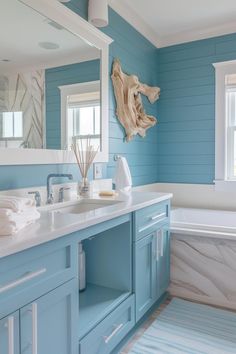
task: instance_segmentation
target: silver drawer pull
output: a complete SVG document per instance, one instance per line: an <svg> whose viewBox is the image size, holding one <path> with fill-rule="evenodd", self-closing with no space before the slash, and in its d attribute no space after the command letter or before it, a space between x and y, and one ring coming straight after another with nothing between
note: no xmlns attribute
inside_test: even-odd
<svg viewBox="0 0 236 354"><path fill-rule="evenodd" d="M166 213L165 212L158 214L149 218L153 221L159 218L167 216L166 215Z"/></svg>
<svg viewBox="0 0 236 354"><path fill-rule="evenodd" d="M32 306L32 354L37 354L38 352L38 318L37 303L33 303Z"/></svg>
<svg viewBox="0 0 236 354"><path fill-rule="evenodd" d="M166 213L165 212L158 214L151 217L149 217L149 220L153 222L141 228L139 228L138 233L142 232L158 223L159 222L165 220L166 216Z"/></svg>
<svg viewBox="0 0 236 354"><path fill-rule="evenodd" d="M15 317L12 316L8 317L8 320L6 326L7 324L8 332L8 354L14 354L14 318Z"/></svg>
<svg viewBox="0 0 236 354"><path fill-rule="evenodd" d="M104 340L107 345L109 342L114 336L124 325L122 322L121 324L117 326L109 336L104 336Z"/></svg>
<svg viewBox="0 0 236 354"><path fill-rule="evenodd" d="M5 292L18 286L32 279L37 277L42 274L46 272L47 270L48 269L44 268L37 271L28 273L28 274L20 278L13 282L8 284L1 287L0 288L0 294Z"/></svg>

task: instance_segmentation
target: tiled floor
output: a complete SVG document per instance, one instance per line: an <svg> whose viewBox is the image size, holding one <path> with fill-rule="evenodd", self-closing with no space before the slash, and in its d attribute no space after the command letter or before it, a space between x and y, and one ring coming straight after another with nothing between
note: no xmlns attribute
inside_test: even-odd
<svg viewBox="0 0 236 354"><path fill-rule="evenodd" d="M169 298L157 309L153 312L149 318L138 328L136 332L132 337L125 347L124 347L120 353L121 354L128 354L130 349L131 349L135 342L141 337L144 332L152 323L152 322L156 320L156 319L164 308L170 303L171 299L172 298Z"/></svg>

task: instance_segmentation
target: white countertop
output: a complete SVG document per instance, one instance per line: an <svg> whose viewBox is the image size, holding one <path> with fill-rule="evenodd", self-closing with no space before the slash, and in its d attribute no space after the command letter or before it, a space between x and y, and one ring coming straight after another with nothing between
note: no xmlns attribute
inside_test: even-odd
<svg viewBox="0 0 236 354"><path fill-rule="evenodd" d="M172 194L168 193L146 192L133 192L129 197L119 196L115 198L99 198L102 199L108 199L120 201L119 203L86 212L79 214L64 214L47 211L43 211L39 220L35 223L25 228L17 234L13 236L8 236L0 237L0 258L16 253L72 233L120 216L165 200L172 198Z"/></svg>

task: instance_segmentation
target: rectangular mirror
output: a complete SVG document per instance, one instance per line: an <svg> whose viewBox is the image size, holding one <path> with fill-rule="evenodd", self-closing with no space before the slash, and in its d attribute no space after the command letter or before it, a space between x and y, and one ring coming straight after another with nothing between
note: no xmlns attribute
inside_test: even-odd
<svg viewBox="0 0 236 354"><path fill-rule="evenodd" d="M40 149L47 150L70 151L72 143L79 139L90 137L92 144L98 148L101 156L100 160L104 162L104 151L108 156L108 152L104 150L107 145L108 134L104 129L108 127L106 114L107 106L106 102L100 99L108 94L100 91L105 87L101 77L104 66L101 61L105 58L103 51L105 47L101 48L79 36L54 19L47 17L29 6L30 0L25 1L27 5L17 0L9 0L1 4L0 20L3 30L0 33L0 158L4 153L10 156L8 152L33 150L37 154ZM58 8L58 16L63 13L80 18L62 5L53 0L54 10ZM65 161L57 156L56 160L48 163L67 162L72 161ZM90 27L88 23L81 19L86 25ZM34 5L39 1L33 1ZM41 5L47 2L41 1ZM93 26L93 30L97 31Z"/></svg>

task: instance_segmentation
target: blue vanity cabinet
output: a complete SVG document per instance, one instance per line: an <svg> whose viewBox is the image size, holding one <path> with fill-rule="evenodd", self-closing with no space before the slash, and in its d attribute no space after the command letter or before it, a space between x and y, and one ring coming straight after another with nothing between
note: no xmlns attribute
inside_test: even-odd
<svg viewBox="0 0 236 354"><path fill-rule="evenodd" d="M77 313L75 309L78 309L78 284L75 279L68 282L36 300L15 312L0 320L0 354L43 354L47 353L68 354L78 354L78 344L76 327L78 322Z"/></svg>
<svg viewBox="0 0 236 354"><path fill-rule="evenodd" d="M167 200L147 207L139 210L133 213L134 238L136 242L137 241L157 230L165 224L169 223L170 207L170 202Z"/></svg>
<svg viewBox="0 0 236 354"><path fill-rule="evenodd" d="M148 310L155 302L156 295L157 281L156 283L157 275L157 271L155 254L156 242L155 234L152 233L136 243L135 246L135 286L136 308L136 321L138 321Z"/></svg>
<svg viewBox="0 0 236 354"><path fill-rule="evenodd" d="M135 243L135 260L134 258L135 266L134 270L135 276L135 284L136 306L136 321L138 321L158 299L162 296L169 286L170 274L170 253L169 230L169 224L166 224L154 232Z"/></svg>
<svg viewBox="0 0 236 354"><path fill-rule="evenodd" d="M43 244L4 258L0 259L0 354L43 354L47 353L68 354L78 354L78 337L77 332L78 322L77 318L78 312L78 283L77 274L78 270L77 253L77 244L74 240L73 235L69 235L60 239Z"/></svg>
<svg viewBox="0 0 236 354"><path fill-rule="evenodd" d="M78 354L78 337L76 329L78 318L76 309L78 309L78 284L76 280L71 280L58 288L39 298L28 305L20 309L20 326L21 348L21 354L44 354L48 353L65 354Z"/></svg>
<svg viewBox="0 0 236 354"><path fill-rule="evenodd" d="M0 354L111 354L135 324L150 309L166 290L169 284L170 260L169 207L169 201L164 201L133 212L98 224L66 236L0 259ZM87 285L84 292L79 293L78 286L78 245L81 241L86 255L86 275Z"/></svg>
<svg viewBox="0 0 236 354"><path fill-rule="evenodd" d="M162 227L159 231L158 239L159 241L159 260L157 268L158 290L158 296L159 296L163 295L169 286L170 280L170 235L169 224L167 224Z"/></svg>
<svg viewBox="0 0 236 354"><path fill-rule="evenodd" d="M20 347L19 334L19 311L16 312L0 320L0 354L20 354L20 350L19 345Z"/></svg>
<svg viewBox="0 0 236 354"><path fill-rule="evenodd" d="M168 288L170 276L170 250L169 227L169 215L170 205L169 201L165 201L136 211L133 216L134 224L134 266L133 270L134 274L134 289L136 305L136 323L165 292Z"/></svg>
<svg viewBox="0 0 236 354"><path fill-rule="evenodd" d="M85 337L81 340L80 345L80 354L108 354L112 352L112 351L133 327L135 325L134 302L134 297L135 296L131 295L124 301L114 310L97 326Z"/></svg>

